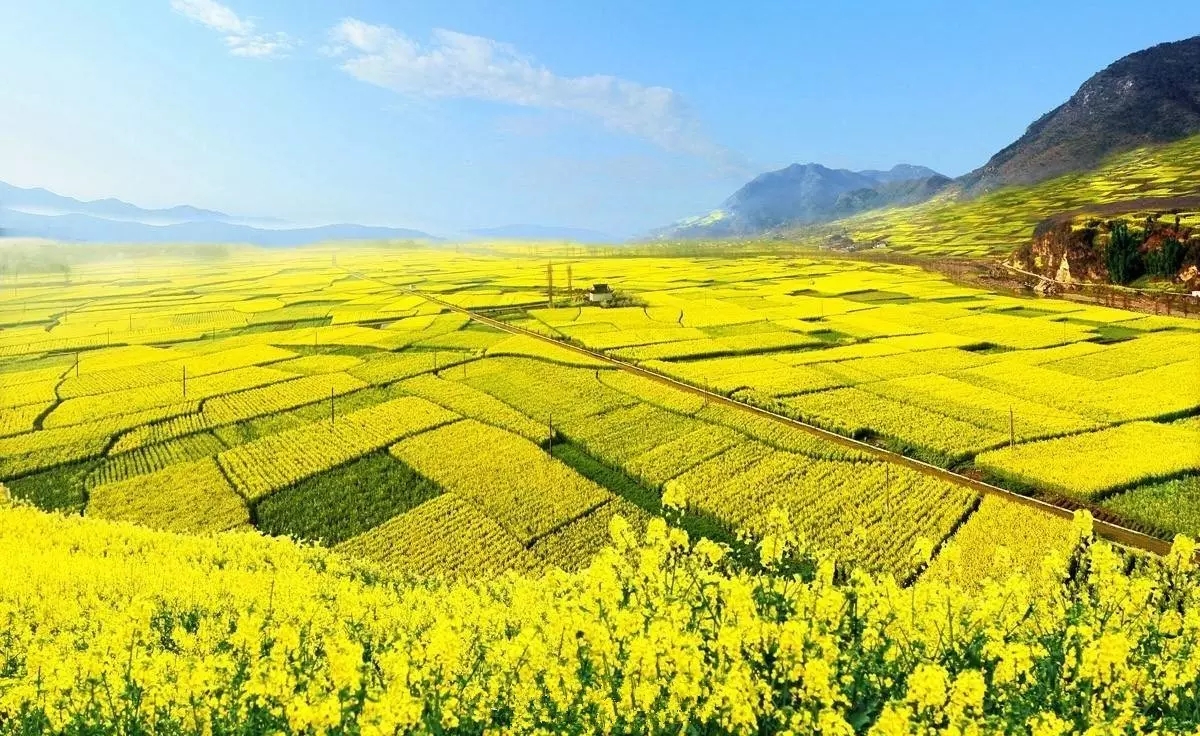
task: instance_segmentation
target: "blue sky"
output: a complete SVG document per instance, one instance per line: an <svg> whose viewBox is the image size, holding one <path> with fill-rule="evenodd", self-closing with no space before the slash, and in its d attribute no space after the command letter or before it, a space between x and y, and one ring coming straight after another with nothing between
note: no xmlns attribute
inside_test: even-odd
<svg viewBox="0 0 1200 736"><path fill-rule="evenodd" d="M333 0L1 0L0 180L83 198L119 197L147 207L187 204L308 224L348 221L419 228L439 233L512 223L570 225L625 236L712 208L752 175L790 163L814 161L835 167L886 168L897 162L924 164L954 176L974 168L1111 60L1154 43L1186 37L1200 28L1200 2L1157 0L1153 23L1140 20L1133 2L768 2L536 2Z"/></svg>

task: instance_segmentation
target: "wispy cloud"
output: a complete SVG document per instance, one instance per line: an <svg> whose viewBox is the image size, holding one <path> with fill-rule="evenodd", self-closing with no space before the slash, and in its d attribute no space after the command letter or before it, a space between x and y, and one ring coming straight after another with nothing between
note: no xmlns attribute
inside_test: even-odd
<svg viewBox="0 0 1200 736"><path fill-rule="evenodd" d="M609 75L560 76L511 45L490 39L442 29L433 30L430 43L422 45L389 26L371 24L347 17L331 30L329 53L342 57L341 69L358 79L411 97L473 99L536 108L566 110L596 118L612 130L646 139L667 150L703 157L724 166L738 166L735 155L709 139L678 93L667 87L648 86Z"/></svg>
<svg viewBox="0 0 1200 736"><path fill-rule="evenodd" d="M283 56L297 44L288 34L280 32L268 33L260 32L252 19L239 17L231 8L213 0L170 0L172 9L192 21L205 26L222 35L225 43L231 54L244 57L265 58Z"/></svg>

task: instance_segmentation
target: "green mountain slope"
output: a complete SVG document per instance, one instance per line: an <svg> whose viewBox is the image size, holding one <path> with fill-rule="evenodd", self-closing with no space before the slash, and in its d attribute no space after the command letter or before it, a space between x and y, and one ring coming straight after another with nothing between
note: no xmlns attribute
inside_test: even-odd
<svg viewBox="0 0 1200 736"><path fill-rule="evenodd" d="M1033 186L1009 187L969 200L956 188L918 205L873 211L794 233L799 239L820 243L844 236L858 244L884 242L892 249L917 254L945 256L974 256L1005 255L1030 240L1039 221L1073 211L1093 211L1107 215L1151 209L1196 212L1200 206L1193 198L1200 196L1200 134L1170 144L1140 148L1114 155L1094 170L1060 176Z"/></svg>

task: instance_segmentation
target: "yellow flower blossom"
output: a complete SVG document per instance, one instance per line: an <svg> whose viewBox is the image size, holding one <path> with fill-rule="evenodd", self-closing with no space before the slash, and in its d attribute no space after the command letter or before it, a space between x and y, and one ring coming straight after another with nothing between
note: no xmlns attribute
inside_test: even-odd
<svg viewBox="0 0 1200 736"><path fill-rule="evenodd" d="M663 507L674 510L682 510L686 509L688 501L685 489L679 484L668 484L664 489L661 500Z"/></svg>
<svg viewBox="0 0 1200 736"><path fill-rule="evenodd" d="M909 679L907 699L919 708L930 709L939 709L946 703L949 692L949 676L945 669L937 665L919 664L914 670Z"/></svg>

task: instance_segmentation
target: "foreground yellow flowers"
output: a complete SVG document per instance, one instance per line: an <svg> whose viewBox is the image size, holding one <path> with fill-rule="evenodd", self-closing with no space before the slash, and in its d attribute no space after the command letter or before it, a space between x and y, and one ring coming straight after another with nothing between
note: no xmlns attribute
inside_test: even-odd
<svg viewBox="0 0 1200 736"><path fill-rule="evenodd" d="M325 550L247 533L191 537L15 507L0 513L0 732L143 733L856 733L1195 733L1200 723L1200 580L1186 539L1168 559L1133 561L1084 535L1074 553L1046 560L1049 579L992 581L971 594L936 582L903 589L892 581L844 571L805 550L783 524L766 538L765 568L749 572L712 541L690 545L685 534L655 519L641 542L619 516L611 524L614 543L585 571L471 584L394 579Z"/></svg>

